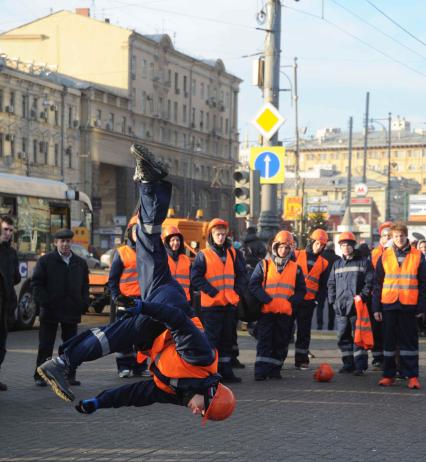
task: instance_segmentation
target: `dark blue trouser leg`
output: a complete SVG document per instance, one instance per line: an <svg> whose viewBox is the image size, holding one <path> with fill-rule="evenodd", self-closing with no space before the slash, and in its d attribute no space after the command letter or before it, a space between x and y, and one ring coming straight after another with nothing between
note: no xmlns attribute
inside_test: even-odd
<svg viewBox="0 0 426 462"><path fill-rule="evenodd" d="M231 364L232 356L233 332L235 321L235 307L228 306L221 310L216 310L213 308L208 308L202 309L202 313L203 323L207 337L212 347L218 349L219 359L219 373L225 378L229 377L233 375Z"/></svg>
<svg viewBox="0 0 426 462"><path fill-rule="evenodd" d="M373 336L374 344L372 351L373 360L383 362L383 321L381 322L376 321L372 312L370 303L368 307L371 323Z"/></svg>
<svg viewBox="0 0 426 462"><path fill-rule="evenodd" d="M352 332L352 327L351 318L347 316L343 316L337 315L336 318L337 330L338 342L338 346L341 352L342 360L344 368L349 370L354 369L354 346Z"/></svg>
<svg viewBox="0 0 426 462"><path fill-rule="evenodd" d="M154 339L165 329L164 325L147 316L139 315L130 318L118 320L114 323L103 327L90 329L81 333L62 344L59 348L59 354L64 357L71 369L75 368L84 362L92 361L111 353L129 349L136 345L140 345L145 341L147 349L151 346Z"/></svg>
<svg viewBox="0 0 426 462"><path fill-rule="evenodd" d="M297 332L295 344L295 362L296 366L303 364L309 364L309 357L308 355L311 337L311 330L313 313L315 309L315 301L304 301L300 303L295 311L295 315L297 322Z"/></svg>

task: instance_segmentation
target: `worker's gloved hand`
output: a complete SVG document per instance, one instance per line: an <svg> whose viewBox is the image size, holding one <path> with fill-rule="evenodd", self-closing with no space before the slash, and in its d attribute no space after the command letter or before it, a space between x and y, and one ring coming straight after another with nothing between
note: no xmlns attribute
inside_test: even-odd
<svg viewBox="0 0 426 462"><path fill-rule="evenodd" d="M141 314L142 312L143 302L139 299L134 301L134 305L131 307L126 309L126 313L127 317L131 316L135 316Z"/></svg>
<svg viewBox="0 0 426 462"><path fill-rule="evenodd" d="M127 308L130 308L135 306L135 300L131 297L126 296L122 294L119 294L114 300L115 305Z"/></svg>
<svg viewBox="0 0 426 462"><path fill-rule="evenodd" d="M91 414L95 412L99 407L99 403L97 399L95 398L90 398L92 399L81 400L78 405L75 406L75 408L79 413L86 414Z"/></svg>

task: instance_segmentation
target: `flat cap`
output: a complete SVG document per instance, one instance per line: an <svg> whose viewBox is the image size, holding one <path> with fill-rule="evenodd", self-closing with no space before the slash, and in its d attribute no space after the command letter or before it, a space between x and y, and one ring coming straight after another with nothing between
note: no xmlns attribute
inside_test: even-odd
<svg viewBox="0 0 426 462"><path fill-rule="evenodd" d="M71 239L75 236L74 235L73 231L67 228L61 228L63 229L59 229L54 235L54 238L57 239Z"/></svg>

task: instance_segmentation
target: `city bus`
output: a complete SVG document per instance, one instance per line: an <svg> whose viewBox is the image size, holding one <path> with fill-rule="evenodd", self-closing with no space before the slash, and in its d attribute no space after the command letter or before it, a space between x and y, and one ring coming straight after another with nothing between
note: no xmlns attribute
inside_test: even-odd
<svg viewBox="0 0 426 462"><path fill-rule="evenodd" d="M9 214L15 219L15 229L13 241L13 245L17 251L19 260L19 269L22 279L21 283L15 287L18 299L18 303L15 313L15 329L30 329L33 325L38 312L38 308L33 299L31 287L31 276L38 257L51 250L53 240L52 235L59 229L65 227L78 227L90 233L92 221L92 206L89 196L83 192L71 189L64 183L60 181L4 173L0 173L0 215ZM71 221L71 208L74 216L79 216L78 220Z"/></svg>

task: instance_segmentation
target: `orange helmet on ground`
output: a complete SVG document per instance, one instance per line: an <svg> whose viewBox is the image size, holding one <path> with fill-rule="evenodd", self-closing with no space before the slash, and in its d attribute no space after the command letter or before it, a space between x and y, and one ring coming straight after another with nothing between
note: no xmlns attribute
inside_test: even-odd
<svg viewBox="0 0 426 462"><path fill-rule="evenodd" d="M138 215L133 215L130 219L127 225L127 229L133 228L132 227L133 225L137 225L138 223Z"/></svg>
<svg viewBox="0 0 426 462"><path fill-rule="evenodd" d="M352 241L355 243L356 243L356 239L355 235L351 232L350 231L346 231L341 233L338 238L338 242L339 244L344 241Z"/></svg>
<svg viewBox="0 0 426 462"><path fill-rule="evenodd" d="M207 233L210 234L213 228L216 227L223 227L227 229L228 230L229 229L229 225L227 221L219 218L214 218L209 222L207 230Z"/></svg>
<svg viewBox="0 0 426 462"><path fill-rule="evenodd" d="M182 235L182 234L177 226L171 225L164 227L162 234L162 239L164 240L174 235L178 235L180 238Z"/></svg>
<svg viewBox="0 0 426 462"><path fill-rule="evenodd" d="M378 231L380 237L382 232L382 231L387 228L389 228L390 229L393 225L394 223L390 221L386 221L379 226Z"/></svg>
<svg viewBox="0 0 426 462"><path fill-rule="evenodd" d="M321 244L325 245L328 241L328 235L326 231L320 228L316 229L315 229L310 236L310 240L311 239L315 241L319 241Z"/></svg>
<svg viewBox="0 0 426 462"><path fill-rule="evenodd" d="M219 383L217 387L216 391L207 408L204 415L203 420L203 425L208 420L219 421L227 419L233 412L236 406L236 400L234 395L231 389Z"/></svg>
<svg viewBox="0 0 426 462"><path fill-rule="evenodd" d="M334 371L330 364L326 363L322 363L316 370L314 373L314 379L319 382L329 382L334 376Z"/></svg>
<svg viewBox="0 0 426 462"><path fill-rule="evenodd" d="M277 233L274 239L274 243L284 244L292 246L294 244L294 240L293 235L289 231L283 230Z"/></svg>

